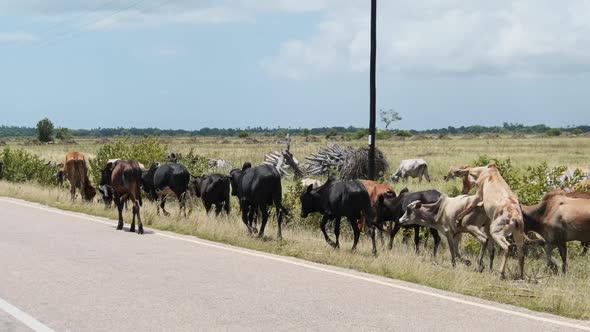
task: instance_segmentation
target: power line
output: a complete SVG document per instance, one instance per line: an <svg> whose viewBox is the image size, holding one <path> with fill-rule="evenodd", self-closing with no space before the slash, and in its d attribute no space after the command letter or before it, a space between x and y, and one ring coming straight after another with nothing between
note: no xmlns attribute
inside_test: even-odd
<svg viewBox="0 0 590 332"><path fill-rule="evenodd" d="M101 17L76 27L76 30L73 29L59 35L55 38L39 45L39 48L45 48L54 45L59 42L65 40L70 39L75 36L84 32L83 29L92 25L99 23L116 16L116 15L134 8L147 0L138 0L121 9L108 14L108 15Z"/></svg>
<svg viewBox="0 0 590 332"><path fill-rule="evenodd" d="M63 26L67 26L71 23L73 23L81 19L81 18L90 16L91 13L95 12L100 11L106 8L111 4L115 3L118 0L110 0L95 8L85 10L78 12L78 14L63 21L59 21L45 29L41 34L46 34L59 28Z"/></svg>

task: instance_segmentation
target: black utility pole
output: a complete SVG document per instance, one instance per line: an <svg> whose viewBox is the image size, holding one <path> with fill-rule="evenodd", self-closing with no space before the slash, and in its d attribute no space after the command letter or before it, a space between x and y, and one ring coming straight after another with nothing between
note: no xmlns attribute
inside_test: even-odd
<svg viewBox="0 0 590 332"><path fill-rule="evenodd" d="M368 176L370 180L375 180L375 145L376 123L376 42L376 14L377 0L371 0L371 34L370 38L371 42L370 53L370 112L369 135L368 169Z"/></svg>

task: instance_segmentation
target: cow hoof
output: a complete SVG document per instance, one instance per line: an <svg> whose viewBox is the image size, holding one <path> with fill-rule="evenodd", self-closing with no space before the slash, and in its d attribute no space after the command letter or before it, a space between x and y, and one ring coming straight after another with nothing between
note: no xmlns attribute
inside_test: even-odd
<svg viewBox="0 0 590 332"><path fill-rule="evenodd" d="M122 230L123 228L123 226L122 225L118 225L116 229L118 230Z"/></svg>
<svg viewBox="0 0 590 332"><path fill-rule="evenodd" d="M481 273L483 272L484 268L484 266L479 266L478 268L478 272Z"/></svg>
<svg viewBox="0 0 590 332"><path fill-rule="evenodd" d="M168 212L164 212L164 216L167 217L171 216L170 215L170 213Z"/></svg>
<svg viewBox="0 0 590 332"><path fill-rule="evenodd" d="M144 233L143 229L139 229L138 232L139 235L145 234Z"/></svg>
<svg viewBox="0 0 590 332"><path fill-rule="evenodd" d="M338 245L334 242L330 241L329 244L331 247L336 249L337 247L338 249Z"/></svg>
<svg viewBox="0 0 590 332"><path fill-rule="evenodd" d="M256 228L252 228L251 232L254 234L258 234L258 229Z"/></svg>
<svg viewBox="0 0 590 332"><path fill-rule="evenodd" d="M470 260L466 259L462 261L464 262L463 263L467 266L471 266L471 264L472 264Z"/></svg>
<svg viewBox="0 0 590 332"><path fill-rule="evenodd" d="M131 233L135 232L135 229L134 228L130 228L129 231L129 232L133 232Z"/></svg>

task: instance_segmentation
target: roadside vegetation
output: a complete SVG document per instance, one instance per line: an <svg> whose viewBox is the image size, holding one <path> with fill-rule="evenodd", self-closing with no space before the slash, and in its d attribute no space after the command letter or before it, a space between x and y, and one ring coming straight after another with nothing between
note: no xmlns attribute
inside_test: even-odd
<svg viewBox="0 0 590 332"><path fill-rule="evenodd" d="M177 205L170 204L171 217L156 216L156 206L146 200L141 210L143 222L155 229L165 230L262 251L296 257L320 263L334 265L407 281L442 289L574 318L590 319L590 282L590 257L579 257L579 243L570 243L569 258L569 270L567 275L554 275L546 266L541 247L530 246L525 265L526 281L515 281L517 266L515 258L508 261L508 280L500 280L497 272L478 273L473 266L458 265L453 270L445 241L437 258L430 257L431 248L422 248L418 256L414 253L413 246L402 243L399 234L392 252L382 246L378 246L378 257L372 258L369 241L363 238L356 254L349 251L352 240L347 227L343 227L342 249L334 250L325 243L318 226L318 216L311 216L302 220L299 216L299 194L303 189L299 183L287 178L283 182L284 203L292 212L281 242L275 241L276 223L271 218L265 239L261 241L248 235L239 217L237 201L232 197L232 215L217 218L206 214L199 201L192 202L192 212L186 219L178 211ZM82 203L79 199L72 204L68 191L56 187L48 177L53 170L45 172L46 163L52 161L61 162L67 151L79 151L85 154L90 165L93 183L96 169L106 159L119 156L136 159L148 165L153 161L163 161L164 152L180 152L192 173L208 172L203 162L207 158L225 159L235 167L241 167L243 162L261 163L265 153L282 148L275 138L256 137L259 143L245 145L245 138L235 137L220 143L220 138L148 138L104 141L97 140L79 140L77 145L26 145L13 140L2 152L0 158L13 165L5 168L5 181L0 181L0 195L20 198L63 209L117 219L116 209L105 208L102 202ZM561 166L590 166L590 139L583 137L520 138L499 137L470 139L404 139L390 138L379 143L379 147L385 154L391 167L395 168L401 159L420 158L427 160L433 181L420 183L411 179L407 186L413 191L433 188L452 196L459 192L460 182L444 182L442 178L450 166L460 164L486 164L491 158L496 160L502 173L523 204L536 203L546 189L544 179L557 176ZM291 151L300 161L326 144L326 139L309 140L303 137L294 137ZM466 257L474 262L479 246L468 235L464 235L462 245ZM360 147L366 144L364 140L338 143ZM398 193L405 185L401 183L393 186ZM127 212L124 217L127 222L131 219L131 213ZM35 179L36 171L43 175ZM16 167L22 163L29 166Z"/></svg>

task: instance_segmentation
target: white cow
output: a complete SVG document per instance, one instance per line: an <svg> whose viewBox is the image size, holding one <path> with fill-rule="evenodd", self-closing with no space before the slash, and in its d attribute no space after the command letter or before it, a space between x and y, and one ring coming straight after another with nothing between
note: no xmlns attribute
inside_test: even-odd
<svg viewBox="0 0 590 332"><path fill-rule="evenodd" d="M302 179L301 181L303 188L307 188L310 185L312 185L312 189L313 187L314 189L322 185L322 184L319 180L308 178L304 178L306 179Z"/></svg>
<svg viewBox="0 0 590 332"><path fill-rule="evenodd" d="M395 171L391 177L392 182L398 182L400 178L407 182L407 177L419 178L420 183L422 181L422 177L425 177L428 182L430 182L430 178L428 172L428 166L426 161L422 159L410 159L406 160L402 160L396 171Z"/></svg>

